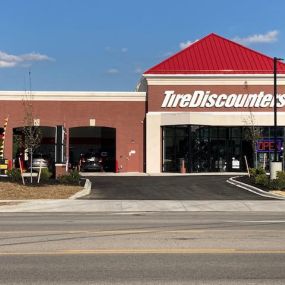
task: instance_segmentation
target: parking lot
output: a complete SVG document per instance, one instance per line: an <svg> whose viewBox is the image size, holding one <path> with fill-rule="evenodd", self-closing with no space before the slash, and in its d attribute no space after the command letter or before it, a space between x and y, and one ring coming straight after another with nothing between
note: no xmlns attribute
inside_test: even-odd
<svg viewBox="0 0 285 285"><path fill-rule="evenodd" d="M83 199L95 199L118 200L267 200L271 199L262 197L227 183L226 181L230 176L210 176L205 176L92 176L87 177L92 181L92 189L91 194L82 198Z"/></svg>

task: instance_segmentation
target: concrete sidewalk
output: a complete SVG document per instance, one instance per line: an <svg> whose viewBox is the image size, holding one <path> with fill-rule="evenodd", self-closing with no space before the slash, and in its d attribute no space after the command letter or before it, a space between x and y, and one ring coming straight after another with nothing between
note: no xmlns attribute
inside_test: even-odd
<svg viewBox="0 0 285 285"><path fill-rule="evenodd" d="M2 200L0 203L0 212L4 213L5 212L124 212L128 213L133 212L144 212L148 211L153 212L160 212L177 211L181 212L210 211L230 211L245 212L262 211L285 212L285 200L271 200L267 201L261 200L257 201L251 200L242 200L236 201L231 200L223 201L218 200L204 201L187 201L147 200L102 200L98 201L94 200L46 200L6 201Z"/></svg>
<svg viewBox="0 0 285 285"><path fill-rule="evenodd" d="M102 177L106 176L111 177L133 177L131 176L139 177L152 176L156 177L179 176L232 176L247 175L247 172L205 172L185 173L176 173L170 172L154 173L148 174L150 173L134 172L123 172L119 173L109 172L80 172L81 177Z"/></svg>

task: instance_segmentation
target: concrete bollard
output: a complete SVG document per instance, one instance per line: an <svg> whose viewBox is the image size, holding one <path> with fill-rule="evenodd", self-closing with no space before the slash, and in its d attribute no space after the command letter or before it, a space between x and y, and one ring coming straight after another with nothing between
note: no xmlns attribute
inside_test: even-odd
<svg viewBox="0 0 285 285"><path fill-rule="evenodd" d="M270 162L270 179L272 180L277 178L277 173L278 171L282 171L282 162Z"/></svg>

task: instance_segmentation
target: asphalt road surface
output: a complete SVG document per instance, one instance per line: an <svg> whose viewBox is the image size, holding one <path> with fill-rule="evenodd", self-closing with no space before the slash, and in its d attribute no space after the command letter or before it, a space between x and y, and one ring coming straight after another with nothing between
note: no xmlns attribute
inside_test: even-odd
<svg viewBox="0 0 285 285"><path fill-rule="evenodd" d="M285 284L285 219L283 213L257 213L205 212L203 213L143 213L127 214L123 213L109 214L33 214L0 214L0 284Z"/></svg>
<svg viewBox="0 0 285 285"><path fill-rule="evenodd" d="M127 177L121 176L102 176L88 177L92 183L92 189L91 194L82 198L83 199L93 199L116 200L269 200L271 199L262 197L230 184L225 181L229 178L228 176L214 176L131 176Z"/></svg>

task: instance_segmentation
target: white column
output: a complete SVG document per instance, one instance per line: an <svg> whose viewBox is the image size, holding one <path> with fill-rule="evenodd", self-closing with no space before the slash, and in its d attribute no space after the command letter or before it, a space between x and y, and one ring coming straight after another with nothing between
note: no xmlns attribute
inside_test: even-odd
<svg viewBox="0 0 285 285"><path fill-rule="evenodd" d="M149 173L160 173L161 171L161 136L161 114L159 113L148 113L146 116L146 172Z"/></svg>

